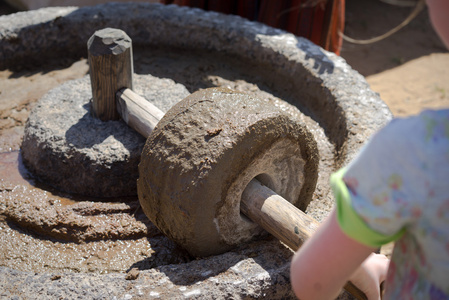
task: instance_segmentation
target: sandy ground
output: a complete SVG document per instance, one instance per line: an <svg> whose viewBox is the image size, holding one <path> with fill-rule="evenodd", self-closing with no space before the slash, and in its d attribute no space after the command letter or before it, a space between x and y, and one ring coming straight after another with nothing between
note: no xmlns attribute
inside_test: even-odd
<svg viewBox="0 0 449 300"><path fill-rule="evenodd" d="M416 114L425 109L449 108L449 53L433 29L429 17L427 9L425 9L405 27L393 35L379 42L367 45L360 45L344 42L341 55L353 68L365 76L373 91L377 92L396 117L402 117ZM407 18L413 8L396 6L384 3L379 0L346 0L346 25L345 34L352 38L363 40L381 35L393 28ZM391 255L394 244L389 244L382 247L381 252L387 256Z"/></svg>
<svg viewBox="0 0 449 300"><path fill-rule="evenodd" d="M449 108L449 54L431 26L427 10L426 8L413 21L400 31L388 38L376 43L368 45L357 45L344 42L341 55L351 66L365 76L372 89L380 94L395 116L403 116L415 114L424 109ZM400 7L386 4L378 0L347 0L346 15L346 27L345 34L355 39L368 39L383 34L401 22L408 16L412 9L411 7Z"/></svg>

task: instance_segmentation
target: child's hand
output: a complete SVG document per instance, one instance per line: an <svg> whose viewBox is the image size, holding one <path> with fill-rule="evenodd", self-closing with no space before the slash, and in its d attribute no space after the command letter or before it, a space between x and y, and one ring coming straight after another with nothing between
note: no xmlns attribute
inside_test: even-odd
<svg viewBox="0 0 449 300"><path fill-rule="evenodd" d="M355 285L362 291L363 291L369 300L375 300L381 299L380 285L386 278L390 260L384 255L378 254L373 253L366 259L350 278L350 281Z"/></svg>
<svg viewBox="0 0 449 300"><path fill-rule="evenodd" d="M376 299L380 289L379 284L385 279L388 266L388 260L383 256L372 255L375 248L367 246L347 236L341 229L337 221L336 211L334 209L329 216L320 226L316 233L302 245L293 258L291 268L291 275L292 287L296 295L300 299L336 299L345 283L349 280L359 289L364 292L369 299Z"/></svg>

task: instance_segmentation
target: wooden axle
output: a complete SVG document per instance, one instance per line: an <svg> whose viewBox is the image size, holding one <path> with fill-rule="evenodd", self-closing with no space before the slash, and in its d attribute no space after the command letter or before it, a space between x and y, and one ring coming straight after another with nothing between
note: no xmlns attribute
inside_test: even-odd
<svg viewBox="0 0 449 300"><path fill-rule="evenodd" d="M129 66L130 70L123 72L127 74L132 73L132 63L123 63L123 59L105 59L100 57L115 55L114 51L121 55L121 51L113 50L108 46L113 43L112 39L129 39L123 31L108 28L103 30L100 34L96 33L89 41L95 37L102 36L105 50L95 46L96 58L91 58L91 53L93 42L88 43L89 57L89 62L96 61L95 67L90 66L90 72L93 94L93 106L94 114L104 120L116 118L115 114L111 113L109 108L115 107L119 116L132 128L147 138L165 114L155 106L131 90L132 84L132 76L126 80L129 86L118 86L116 82L122 82L108 77L121 77L117 72L101 72L97 70L116 70L120 68L109 65L116 64ZM273 235L290 248L295 251L315 232L319 225L317 221L300 210L288 201L261 183L257 179L253 179L244 190L240 205L241 212L251 220ZM349 281L345 286L346 290L359 299L367 299L363 293ZM112 88L107 83L112 85L116 92L111 95ZM126 60L132 57L132 53L128 53ZM110 40L104 35L112 35ZM108 92L102 92L103 88ZM100 113L105 111L109 113Z"/></svg>
<svg viewBox="0 0 449 300"><path fill-rule="evenodd" d="M128 88L119 90L116 94L116 104L118 112L126 124L141 134L143 137L147 138L165 114L162 111L145 99Z"/></svg>
<svg viewBox="0 0 449 300"><path fill-rule="evenodd" d="M261 183L257 179L253 179L248 185L243 193L240 205L241 212L289 247L294 251L298 250L305 240L312 236L319 226L320 223L296 207L288 201ZM349 281L345 284L344 289L358 299L367 299L366 295L351 282Z"/></svg>

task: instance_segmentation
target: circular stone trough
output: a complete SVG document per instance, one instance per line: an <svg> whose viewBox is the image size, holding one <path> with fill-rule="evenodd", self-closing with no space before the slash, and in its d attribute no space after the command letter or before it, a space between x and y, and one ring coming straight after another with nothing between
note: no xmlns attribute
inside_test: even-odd
<svg viewBox="0 0 449 300"><path fill-rule="evenodd" d="M70 160L70 153L89 151L87 166L106 166L106 171L87 190L102 190L99 194L88 192L86 198L63 201L41 187L11 186L2 181L0 211L2 215L1 247L0 288L4 297L39 295L46 297L73 298L81 294L100 299L179 298L294 298L289 283L290 250L272 238L251 242L225 254L194 260L159 233L137 208L137 199L123 197L112 202L99 202L91 196L113 196L117 189L109 195L105 191L118 185L108 178L112 173L119 182L124 163L129 166L130 155L118 155L132 148L137 154L143 142L120 121L110 125L126 132L131 146L126 146L116 132L106 134L110 127L98 134L105 145L77 140L79 120L88 120L90 94L87 77L66 83L50 92L40 100L28 123L22 148L25 162L33 172L31 149L26 144L33 137L42 136ZM150 95L157 93L148 82L171 79L170 84L190 93L202 88L221 86L245 92L264 100L301 119L315 138L320 158L318 183L307 213L320 220L329 213L333 202L328 182L331 173L351 160L368 137L389 121L392 116L387 107L370 88L362 76L350 68L343 59L318 47L306 40L267 26L237 17L183 7L154 4L124 4L112 3L93 7L48 8L0 17L0 68L39 66L61 58L75 60L87 55L86 41L96 30L111 27L122 29L132 38L135 56L136 90L150 101L158 101ZM49 126L56 133L38 132L45 120L36 121L42 112L49 113L45 105L55 110L69 110L64 104L76 99L80 115L72 120L75 124L67 127L69 120ZM46 183L70 192L81 193L79 188L66 188L54 181ZM52 164L39 161L38 166L57 175ZM118 162L114 165L104 160L105 151ZM133 195L132 179L123 195ZM100 179L106 188L94 187ZM63 101L60 95L67 95L70 101ZM168 106L180 99L175 95ZM134 166L127 171L131 179ZM60 133L66 140L58 139Z"/></svg>

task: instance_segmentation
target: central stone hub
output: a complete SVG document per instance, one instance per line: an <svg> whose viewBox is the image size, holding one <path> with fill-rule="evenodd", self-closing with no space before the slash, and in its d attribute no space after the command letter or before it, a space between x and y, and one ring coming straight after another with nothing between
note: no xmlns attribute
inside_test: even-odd
<svg viewBox="0 0 449 300"><path fill-rule="evenodd" d="M138 166L145 139L120 120L103 122L93 116L91 103L92 95L89 77L87 76L82 79L70 81L51 91L41 99L33 110L26 125L22 148L22 153L25 166L35 174L41 181L62 191L79 195L105 198L112 197L137 196L136 182L138 175ZM163 79L148 75L135 75L134 80L135 91L165 111L176 103L190 94L184 86L169 79Z"/></svg>

